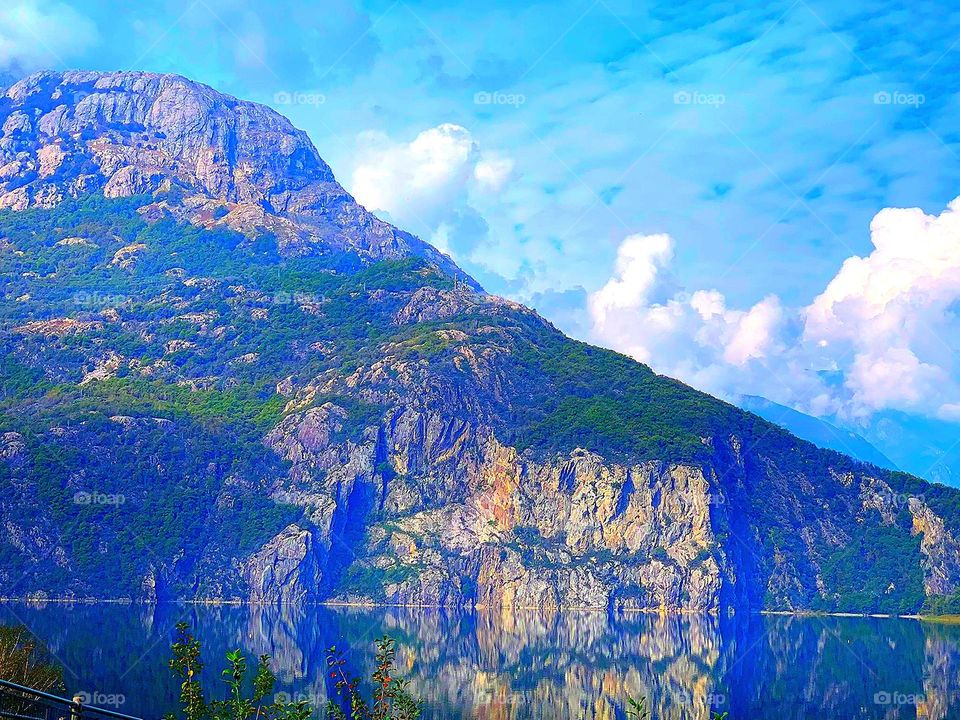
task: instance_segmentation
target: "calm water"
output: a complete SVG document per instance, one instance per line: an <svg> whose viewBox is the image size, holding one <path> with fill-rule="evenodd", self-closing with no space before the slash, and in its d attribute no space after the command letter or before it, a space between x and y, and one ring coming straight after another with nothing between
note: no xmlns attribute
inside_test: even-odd
<svg viewBox="0 0 960 720"><path fill-rule="evenodd" d="M623 701L628 695L649 697L657 719L706 718L709 707L730 713L731 720L784 720L806 718L960 718L960 627L929 625L913 620L744 616L728 619L636 615L612 618L603 613L577 612L547 615L522 611L507 617L422 610L210 608L191 606L44 606L0 605L0 623L22 622L45 641L65 667L69 690L98 693L103 705L118 695L120 712L154 718L173 707L177 687L165 666L175 622L186 619L204 641L209 674L214 679L227 648L240 647L253 654L269 653L275 658L280 690L326 704L325 651L333 643L345 648L350 661L364 670L372 661L372 639L388 633L399 641L399 663L416 693L427 701L426 718L522 719L623 718Z"/></svg>

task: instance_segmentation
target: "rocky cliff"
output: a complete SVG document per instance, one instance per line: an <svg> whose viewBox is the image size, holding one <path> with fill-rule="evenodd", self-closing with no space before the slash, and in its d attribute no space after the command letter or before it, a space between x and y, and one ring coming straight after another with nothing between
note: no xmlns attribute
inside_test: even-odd
<svg viewBox="0 0 960 720"><path fill-rule="evenodd" d="M758 608L914 612L931 596L952 595L960 583L960 493L823 451L756 417L659 375L628 358L570 340L529 309L487 294L435 249L371 216L340 187L305 135L271 110L224 96L182 78L141 73L40 73L10 87L1 103L0 244L2 368L0 470L5 535L0 542L0 595L237 599L266 604L335 601L490 607L689 609Z"/></svg>

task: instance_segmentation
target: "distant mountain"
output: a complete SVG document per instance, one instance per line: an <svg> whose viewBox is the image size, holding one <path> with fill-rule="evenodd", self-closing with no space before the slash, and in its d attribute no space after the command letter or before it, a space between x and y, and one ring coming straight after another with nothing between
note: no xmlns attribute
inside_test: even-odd
<svg viewBox="0 0 960 720"><path fill-rule="evenodd" d="M859 435L835 426L830 423L758 396L743 396L738 403L740 407L784 428L798 437L809 441L821 448L833 450L874 465L892 470L898 470L897 466L876 448Z"/></svg>
<svg viewBox="0 0 960 720"><path fill-rule="evenodd" d="M889 457L903 470L924 478L956 487L960 485L960 423L909 415L896 411L883 411L859 428L860 433Z"/></svg>
<svg viewBox="0 0 960 720"><path fill-rule="evenodd" d="M821 447L838 451L860 460L893 470L899 469L928 480L956 487L960 484L960 424L893 411L884 411L876 414L868 421L856 426L857 432L841 427L839 423L806 415L758 396L744 396L738 403L741 407L783 427L796 435Z"/></svg>
<svg viewBox="0 0 960 720"><path fill-rule="evenodd" d="M341 187L308 139L279 114L176 76L136 73L43 73L14 83L0 100L0 493L0 596L232 599L273 603L331 601L469 606L915 611L931 596L953 595L960 583L960 492L822 450L765 420L660 375L624 356L569 339L533 311L489 294L427 243L372 217Z"/></svg>

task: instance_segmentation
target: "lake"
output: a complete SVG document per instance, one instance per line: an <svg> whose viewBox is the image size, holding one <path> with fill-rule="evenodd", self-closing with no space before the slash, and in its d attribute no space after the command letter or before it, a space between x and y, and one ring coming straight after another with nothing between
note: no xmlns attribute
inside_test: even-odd
<svg viewBox="0 0 960 720"><path fill-rule="evenodd" d="M46 643L64 667L69 691L82 691L125 713L155 718L174 707L178 686L165 667L175 623L185 619L204 642L204 657L212 684L217 684L224 651L238 646L250 654L272 654L280 691L326 704L326 649L334 644L344 649L351 664L365 674L372 664L374 638L388 634L398 640L398 664L415 694L426 700L424 718L542 719L623 718L625 697L647 696L657 719L708 718L710 708L730 713L730 720L772 720L840 718L960 718L960 626L938 625L907 619L738 615L734 617L623 615L578 611L549 614L520 611L505 615L416 609L215 607L171 604L153 606L0 604L0 623L23 623Z"/></svg>

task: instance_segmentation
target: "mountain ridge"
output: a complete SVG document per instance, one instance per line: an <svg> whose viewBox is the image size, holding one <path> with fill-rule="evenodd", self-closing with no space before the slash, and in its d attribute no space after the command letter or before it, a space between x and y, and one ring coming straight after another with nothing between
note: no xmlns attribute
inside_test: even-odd
<svg viewBox="0 0 960 720"><path fill-rule="evenodd" d="M2 96L5 115L2 144L8 161L0 171L4 191L0 195L0 208L52 207L65 197L101 192L107 197L123 197L162 189L182 193L191 201L176 207L181 217L206 226L224 225L245 229L262 226L277 235L283 255L301 255L324 250L348 251L373 260L421 255L478 288L477 283L434 247L368 213L336 182L333 173L304 132L295 128L288 119L266 106L220 94L212 88L177 75L137 72L102 73L83 71L55 72L41 71L12 84Z"/></svg>
<svg viewBox="0 0 960 720"><path fill-rule="evenodd" d="M264 603L339 601L510 608L743 609L915 612L932 597L952 596L960 587L960 493L817 448L764 420L661 375L622 355L569 339L531 309L487 294L446 256L361 209L316 160L289 180L272 174L303 147L237 128L262 111L250 103L227 132L195 121L209 111L170 112L162 93L192 97L179 78L138 74L41 73L9 88L0 109L0 270L6 286L0 307L0 488L11 501L0 508L0 595L228 600ZM235 100L213 95L207 100L226 112ZM244 165L269 154L262 168Z"/></svg>
<svg viewBox="0 0 960 720"><path fill-rule="evenodd" d="M820 418L805 414L784 405L779 404L759 396L744 395L739 399L738 406L785 428L795 435L811 442L821 448L833 450L871 464L890 470L900 469L877 448L858 434L840 428Z"/></svg>

